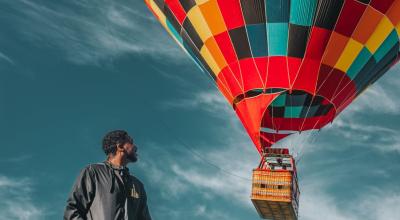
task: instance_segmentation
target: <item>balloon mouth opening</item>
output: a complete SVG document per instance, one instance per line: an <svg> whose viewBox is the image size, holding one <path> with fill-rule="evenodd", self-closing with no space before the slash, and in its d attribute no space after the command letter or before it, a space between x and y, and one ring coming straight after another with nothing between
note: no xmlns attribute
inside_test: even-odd
<svg viewBox="0 0 400 220"><path fill-rule="evenodd" d="M265 110L262 117L259 134L259 139L261 148L268 148L280 140L292 134L303 131L314 130L319 130L325 125L333 120L336 114L336 111L334 106L329 100L322 96L318 95L314 95L308 92L301 90L293 90L291 91L287 90L282 92L277 96L274 99Z"/></svg>

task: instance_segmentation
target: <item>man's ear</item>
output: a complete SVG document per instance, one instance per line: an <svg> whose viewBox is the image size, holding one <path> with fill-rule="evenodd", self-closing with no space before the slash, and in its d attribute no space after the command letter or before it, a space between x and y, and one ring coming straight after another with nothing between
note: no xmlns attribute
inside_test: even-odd
<svg viewBox="0 0 400 220"><path fill-rule="evenodd" d="M118 144L116 145L117 147L117 151L124 151L123 145L122 144Z"/></svg>

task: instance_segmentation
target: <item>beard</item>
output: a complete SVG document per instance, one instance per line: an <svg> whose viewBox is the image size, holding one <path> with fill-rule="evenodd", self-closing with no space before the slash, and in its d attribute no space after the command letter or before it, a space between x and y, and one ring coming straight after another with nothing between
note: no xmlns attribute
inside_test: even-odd
<svg viewBox="0 0 400 220"><path fill-rule="evenodd" d="M137 160L137 155L135 151L132 151L130 154L126 153L127 155L127 159L131 162L136 162Z"/></svg>

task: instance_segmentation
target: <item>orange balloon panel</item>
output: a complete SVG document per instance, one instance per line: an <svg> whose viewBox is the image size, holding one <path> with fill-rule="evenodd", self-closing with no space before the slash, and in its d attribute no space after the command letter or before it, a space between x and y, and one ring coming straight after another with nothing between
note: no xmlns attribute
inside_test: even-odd
<svg viewBox="0 0 400 220"><path fill-rule="evenodd" d="M330 122L364 90L378 79L399 60L400 0L251 0L144 0L150 9L168 32L193 59L203 71L212 77L220 90L235 110L252 140L259 151L296 132L321 128Z"/></svg>

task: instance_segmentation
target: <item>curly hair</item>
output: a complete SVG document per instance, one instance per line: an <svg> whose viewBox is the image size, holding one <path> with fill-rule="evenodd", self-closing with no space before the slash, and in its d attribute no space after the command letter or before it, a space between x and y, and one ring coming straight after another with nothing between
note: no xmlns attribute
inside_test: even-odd
<svg viewBox="0 0 400 220"><path fill-rule="evenodd" d="M102 142L102 146L103 150L106 155L112 154L115 155L117 149L117 145L122 144L131 143L132 145L133 141L131 137L130 137L126 131L122 130L113 130L115 131L108 132L104 137Z"/></svg>

